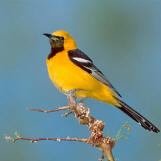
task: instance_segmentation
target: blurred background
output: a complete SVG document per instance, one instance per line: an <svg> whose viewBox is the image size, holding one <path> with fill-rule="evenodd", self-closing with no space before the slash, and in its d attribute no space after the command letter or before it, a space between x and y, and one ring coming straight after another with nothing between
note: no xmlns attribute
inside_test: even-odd
<svg viewBox="0 0 161 161"><path fill-rule="evenodd" d="M72 115L67 118L60 117L63 112L52 113L48 114L28 111L26 109L30 107L46 109L50 109L66 105L67 103L66 97L55 88L49 79L46 66L46 58L50 50L49 43L46 37L41 34L46 33L51 33L57 30L66 30L74 37L80 49L89 55L121 94L126 102L150 120L161 129L161 0L132 0L134 1L124 0L119 1L113 0L83 0L79 1L71 0L34 0L1 0L0 5L0 18L1 22L0 35L0 110L0 160L3 161L63 161L96 161L101 156L101 152L97 149L83 143L71 142L58 142L44 141L33 144L23 141L19 141L15 143L7 142L4 138L5 135L13 136L16 130L21 136L34 138L41 137L71 137L86 138L90 135L86 127L79 125ZM127 140L122 140L117 143L113 150L115 158L119 158L120 161L158 161L161 157L161 135L146 131L132 120L117 109L103 103L89 99L84 102L91 110L91 114L98 119L105 121L106 125L104 132L113 138L126 120L131 124L132 128Z"/></svg>

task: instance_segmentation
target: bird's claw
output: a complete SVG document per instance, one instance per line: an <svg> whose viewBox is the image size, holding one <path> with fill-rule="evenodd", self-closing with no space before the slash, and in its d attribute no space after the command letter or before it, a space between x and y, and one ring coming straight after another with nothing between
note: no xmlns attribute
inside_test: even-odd
<svg viewBox="0 0 161 161"><path fill-rule="evenodd" d="M75 98L76 98L76 92L79 91L83 91L83 89L72 89L66 92L65 93L66 96L71 96Z"/></svg>
<svg viewBox="0 0 161 161"><path fill-rule="evenodd" d="M71 96L75 98L76 98L76 93L75 95L76 89L71 89L73 90L70 90L66 92L65 91L65 95L68 97Z"/></svg>
<svg viewBox="0 0 161 161"><path fill-rule="evenodd" d="M76 97L77 99L76 92L78 91L82 91L82 89L74 89L67 91L65 94L67 97L70 105L72 103L73 105L74 101L76 104Z"/></svg>

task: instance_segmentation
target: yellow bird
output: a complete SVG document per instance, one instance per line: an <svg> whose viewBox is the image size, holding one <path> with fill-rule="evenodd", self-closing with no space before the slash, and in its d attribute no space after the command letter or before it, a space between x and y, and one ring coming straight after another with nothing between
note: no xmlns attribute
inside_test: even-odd
<svg viewBox="0 0 161 161"><path fill-rule="evenodd" d="M57 31L51 34L43 34L48 37L50 41L51 50L48 56L46 61L48 69L49 76L52 81L59 90L64 93L75 90L76 97L81 99L88 98L92 98L112 105L116 107L132 118L134 120L139 123L142 127L150 131L156 132L157 133L161 131L156 127L144 117L134 110L120 99L121 96L117 90L113 86L106 78L102 72L94 65L92 60L84 53L78 49L74 40L67 32L63 31Z"/></svg>

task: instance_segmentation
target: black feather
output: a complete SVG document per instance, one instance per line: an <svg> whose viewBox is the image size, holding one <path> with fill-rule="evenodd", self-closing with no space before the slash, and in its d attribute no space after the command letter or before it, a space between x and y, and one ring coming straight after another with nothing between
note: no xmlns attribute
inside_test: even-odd
<svg viewBox="0 0 161 161"><path fill-rule="evenodd" d="M121 106L122 107L116 106L118 108L130 117L137 122L144 128L147 130L152 131L156 133L159 133L160 131L159 129L144 117L129 106L118 98L115 97L115 98L119 103Z"/></svg>
<svg viewBox="0 0 161 161"><path fill-rule="evenodd" d="M90 74L95 78L100 81L107 86L113 90L117 95L121 97L121 95L114 87L106 78L102 72L94 65L92 60L84 53L80 50L78 49L74 49L76 50L72 50L68 51L68 55L71 61L78 66ZM87 62L83 62L75 60L75 58L83 58L81 59L87 60Z"/></svg>

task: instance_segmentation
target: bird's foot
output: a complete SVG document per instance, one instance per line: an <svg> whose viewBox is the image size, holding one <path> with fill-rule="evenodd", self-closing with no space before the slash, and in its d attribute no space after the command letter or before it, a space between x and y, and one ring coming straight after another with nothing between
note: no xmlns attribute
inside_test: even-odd
<svg viewBox="0 0 161 161"><path fill-rule="evenodd" d="M76 100L76 94L75 93L77 89L74 89L70 90L66 92L65 93L65 94L67 97L71 96L75 98Z"/></svg>
<svg viewBox="0 0 161 161"><path fill-rule="evenodd" d="M67 96L69 105L75 105L76 103L77 96L76 95L77 90L78 91L82 91L82 89L73 89L68 91L64 94Z"/></svg>

